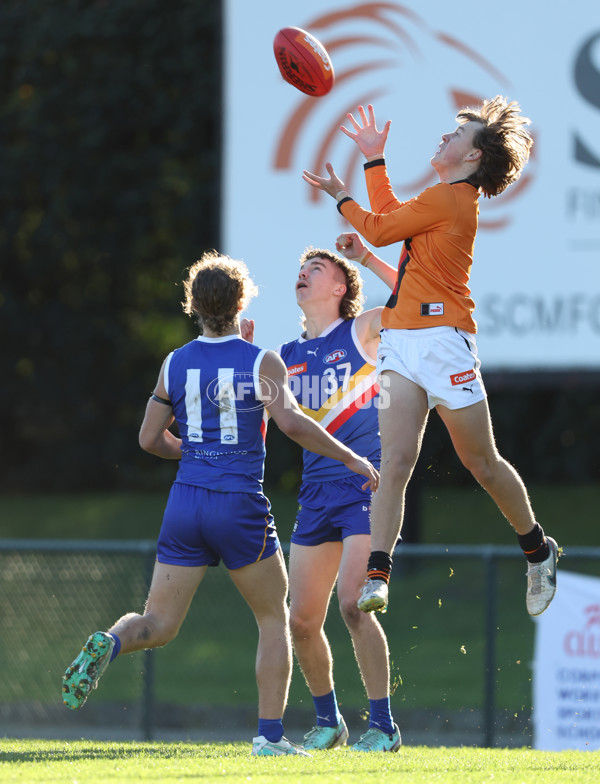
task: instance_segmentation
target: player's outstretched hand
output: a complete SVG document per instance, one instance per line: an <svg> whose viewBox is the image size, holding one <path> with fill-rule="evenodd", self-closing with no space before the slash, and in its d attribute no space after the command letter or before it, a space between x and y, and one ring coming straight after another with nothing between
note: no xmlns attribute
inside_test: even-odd
<svg viewBox="0 0 600 784"><path fill-rule="evenodd" d="M373 493L378 489L380 476L378 471L374 467L366 458L356 456L348 460L345 464L347 468L354 472L367 477L369 480L362 485L363 490L369 488Z"/></svg>
<svg viewBox="0 0 600 784"><path fill-rule="evenodd" d="M383 157L385 146L391 124L389 120L385 123L384 127L381 131L377 129L373 106L368 104L368 117L363 106L358 106L358 110L360 121L357 121L351 113L347 114L347 118L354 130L350 130L343 126L339 129L356 143L366 159L374 159L379 157Z"/></svg>
<svg viewBox="0 0 600 784"><path fill-rule="evenodd" d="M331 164L327 162L326 167L329 177L322 177L304 170L302 176L305 181L312 186L321 189L329 195L335 198L337 193L341 191L345 191L345 185L335 173Z"/></svg>

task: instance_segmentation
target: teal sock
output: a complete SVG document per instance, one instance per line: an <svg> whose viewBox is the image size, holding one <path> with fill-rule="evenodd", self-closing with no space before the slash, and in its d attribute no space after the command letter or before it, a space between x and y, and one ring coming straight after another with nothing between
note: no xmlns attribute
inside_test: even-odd
<svg viewBox="0 0 600 784"><path fill-rule="evenodd" d="M270 742L276 743L283 737L284 731L282 719L272 720L263 719L259 718L258 729L258 735L263 736Z"/></svg>
<svg viewBox="0 0 600 784"><path fill-rule="evenodd" d="M332 691L324 695L317 697L313 696L313 700L317 716L317 726L326 727L335 727L341 722L341 716L339 712L335 692L333 689Z"/></svg>
<svg viewBox="0 0 600 784"><path fill-rule="evenodd" d="M389 695L388 697L376 700L369 700L370 706L369 728L373 727L381 730L387 734L394 734L395 728L391 712Z"/></svg>

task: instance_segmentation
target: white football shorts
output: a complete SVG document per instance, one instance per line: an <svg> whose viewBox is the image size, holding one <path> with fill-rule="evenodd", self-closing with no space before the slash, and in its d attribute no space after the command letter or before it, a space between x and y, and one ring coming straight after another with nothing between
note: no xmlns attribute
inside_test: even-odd
<svg viewBox="0 0 600 784"><path fill-rule="evenodd" d="M486 399L486 393L480 370L475 335L448 325L421 329L382 329L377 361L377 373L393 371L415 383L426 392L430 410L440 404L450 409L461 409ZM385 388L385 379L380 379L381 386Z"/></svg>

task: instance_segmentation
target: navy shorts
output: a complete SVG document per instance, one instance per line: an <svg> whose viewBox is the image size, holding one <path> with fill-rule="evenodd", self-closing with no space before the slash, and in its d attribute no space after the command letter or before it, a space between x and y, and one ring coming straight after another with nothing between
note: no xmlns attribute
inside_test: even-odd
<svg viewBox="0 0 600 784"><path fill-rule="evenodd" d="M370 522L371 490L361 490L361 485L366 481L366 477L356 475L351 477L319 483L315 482L306 482L302 484L298 498L299 507L291 538L292 543L308 546L314 546L327 542L341 541L348 536L358 534L370 534Z"/></svg>
<svg viewBox="0 0 600 784"><path fill-rule="evenodd" d="M221 560L228 569L233 570L270 557L279 549L279 542L268 499L261 493L223 493L200 487L174 482L167 502L157 545L157 559L159 563L192 567L205 565L216 566Z"/></svg>

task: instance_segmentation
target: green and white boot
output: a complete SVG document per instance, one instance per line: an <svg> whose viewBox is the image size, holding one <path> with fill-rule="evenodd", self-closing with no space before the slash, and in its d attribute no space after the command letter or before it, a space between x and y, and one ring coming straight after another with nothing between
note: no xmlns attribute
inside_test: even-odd
<svg viewBox="0 0 600 784"><path fill-rule="evenodd" d="M303 748L309 750L323 750L339 748L346 743L349 735L348 730L343 718L341 718L340 722L336 727L314 726L304 737Z"/></svg>
<svg viewBox="0 0 600 784"><path fill-rule="evenodd" d="M115 641L109 634L99 631L89 637L81 652L66 671L63 677L63 702L69 709L76 710L83 706L92 690L97 687L98 681L108 665Z"/></svg>
<svg viewBox="0 0 600 784"><path fill-rule="evenodd" d="M401 746L401 736L398 726L394 724L394 733L388 734L377 728L373 727L369 728L351 748L352 752L397 752Z"/></svg>

